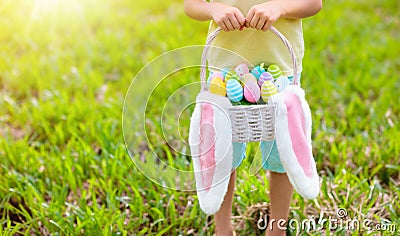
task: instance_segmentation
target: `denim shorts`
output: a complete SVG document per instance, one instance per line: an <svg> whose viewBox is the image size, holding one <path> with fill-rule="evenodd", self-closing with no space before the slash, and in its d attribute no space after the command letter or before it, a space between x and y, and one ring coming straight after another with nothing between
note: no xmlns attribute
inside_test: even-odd
<svg viewBox="0 0 400 236"><path fill-rule="evenodd" d="M262 141L260 145L261 152L262 156L262 165L263 169L268 170L279 173L284 173L286 172L282 164L277 148L275 140L270 141ZM246 143L233 142L233 158L232 169L237 168L242 162L246 156ZM300 84L301 73L298 76L299 82L299 86ZM292 81L293 83L293 77L288 77Z"/></svg>

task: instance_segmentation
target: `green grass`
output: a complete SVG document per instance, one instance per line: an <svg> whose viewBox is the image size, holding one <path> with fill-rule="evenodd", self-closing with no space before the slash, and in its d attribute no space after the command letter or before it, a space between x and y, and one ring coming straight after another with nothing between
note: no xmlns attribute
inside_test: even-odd
<svg viewBox="0 0 400 236"><path fill-rule="evenodd" d="M78 0L62 1L50 8L37 7L32 0L4 0L0 5L0 162L0 235L26 234L83 235L171 235L201 234L210 235L213 230L213 219L200 211L195 193L162 188L145 177L131 161L124 143L121 118L124 98L131 80L147 62L164 52L180 47L203 43L208 24L193 21L184 16L181 1L134 1L122 0L110 1ZM323 9L318 15L303 21L306 48L302 83L313 113L313 144L316 161L323 181L320 195L315 201L306 201L295 193L289 217L299 219L316 216L334 217L338 208L346 208L350 217L369 219L375 222L390 222L400 228L400 130L400 109L398 94L400 88L399 1L340 1L325 2ZM239 170L233 210L235 227L240 235L253 235L262 233L256 226L260 213L268 210L268 180L264 173L250 174L250 157ZM168 160L181 160L175 164L178 168L187 168L186 156L176 154L161 136L159 117L163 100L178 87L197 78L196 69L172 76L174 83L163 85L152 98L146 114L147 129L152 146ZM138 133L130 147L136 157L151 159L153 155L147 148L145 133ZM163 118L166 124L176 123L175 115L183 109L178 105L188 99L177 98L175 107ZM183 137L187 137L189 109L180 121ZM349 234L342 229L334 231L326 228L313 234ZM250 146L247 155L259 157L255 144ZM178 132L169 132L168 140L180 139ZM188 146L181 142L174 145L181 150ZM138 87L136 97L144 96ZM153 171L163 172L153 165Z"/></svg>

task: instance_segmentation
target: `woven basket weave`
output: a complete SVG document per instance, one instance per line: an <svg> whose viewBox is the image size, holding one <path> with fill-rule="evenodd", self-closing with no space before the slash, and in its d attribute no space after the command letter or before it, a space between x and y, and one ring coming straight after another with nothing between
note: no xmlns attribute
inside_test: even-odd
<svg viewBox="0 0 400 236"><path fill-rule="evenodd" d="M240 105L229 107L229 112L232 128L232 142L250 142L269 141L275 139L275 106L271 104L262 104L258 105ZM222 29L218 28L208 36L202 56L200 76L201 80L201 91L208 91L206 80L206 62L207 54L212 43ZM272 26L269 29L282 41L289 51L291 55L293 66L293 84L298 86L298 70L294 51L290 43L282 33Z"/></svg>

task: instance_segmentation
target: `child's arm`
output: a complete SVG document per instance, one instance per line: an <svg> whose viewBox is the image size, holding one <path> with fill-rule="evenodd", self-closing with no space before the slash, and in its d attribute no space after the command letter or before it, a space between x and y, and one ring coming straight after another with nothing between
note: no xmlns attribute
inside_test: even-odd
<svg viewBox="0 0 400 236"><path fill-rule="evenodd" d="M222 3L216 2L207 2L203 0L185 0L184 5L185 13L190 17L196 20L204 21L207 20L214 20L224 31L228 31L239 30L245 22L245 18L238 8L226 5Z"/></svg>
<svg viewBox="0 0 400 236"><path fill-rule="evenodd" d="M247 21L246 23L246 27L250 27L266 31L274 22L280 18L290 18L294 19L305 18L314 15L319 12L322 6L322 0L272 0L267 2L253 6L249 11L246 17Z"/></svg>

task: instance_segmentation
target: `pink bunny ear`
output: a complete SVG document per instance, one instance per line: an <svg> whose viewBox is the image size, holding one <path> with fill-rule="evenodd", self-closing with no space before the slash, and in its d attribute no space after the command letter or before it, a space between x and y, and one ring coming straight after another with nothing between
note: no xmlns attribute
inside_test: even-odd
<svg viewBox="0 0 400 236"><path fill-rule="evenodd" d="M306 124L305 117L304 113L302 109L300 98L291 92L286 92L285 103L287 110L288 127L293 150L298 161L304 173L307 177L311 177L313 173L312 170L311 161L313 158L310 147L309 147L307 138L306 129Z"/></svg>
<svg viewBox="0 0 400 236"><path fill-rule="evenodd" d="M200 131L201 139L199 147L200 151L200 164L202 181L203 185L208 192L212 184L212 181L215 170L215 166L216 162L215 157L215 141L214 118L214 113L212 105L209 103L205 102L201 104L201 108Z"/></svg>
<svg viewBox="0 0 400 236"><path fill-rule="evenodd" d="M232 106L228 98L217 95L207 92L201 92L197 97L194 111L191 118L189 136L189 143L193 160L193 165L196 182L196 189L201 209L207 214L213 214L218 211L222 203L228 187L232 166L232 129L228 113L228 109Z"/></svg>
<svg viewBox="0 0 400 236"><path fill-rule="evenodd" d="M319 179L314 158L312 154L311 137L311 111L305 99L304 92L299 86L291 85L285 90L272 98L273 102L276 106L275 132L277 147L282 163L293 186L299 194L308 199L316 198L319 191Z"/></svg>

